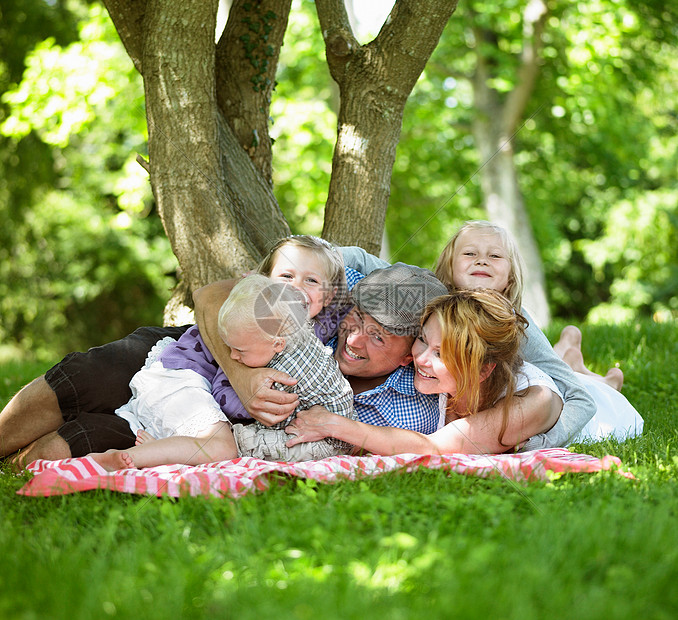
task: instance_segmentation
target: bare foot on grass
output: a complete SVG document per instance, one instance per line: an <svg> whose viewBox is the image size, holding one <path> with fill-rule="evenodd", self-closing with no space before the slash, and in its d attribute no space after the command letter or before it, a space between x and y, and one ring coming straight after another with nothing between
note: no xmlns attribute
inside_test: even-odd
<svg viewBox="0 0 678 620"><path fill-rule="evenodd" d="M619 368L613 367L608 370L605 376L602 376L589 370L585 365L581 348L582 335L580 330L576 326L569 325L562 330L559 341L553 347L557 354L576 372L590 376L595 379L607 384L617 391L621 391L624 379L623 371Z"/></svg>
<svg viewBox="0 0 678 620"><path fill-rule="evenodd" d="M553 347L557 354L563 359L566 351L573 348L581 352L582 335L580 330L576 327L572 325L567 325L561 332L560 339Z"/></svg>
<svg viewBox="0 0 678 620"><path fill-rule="evenodd" d="M624 375L622 369L615 367L609 369L604 378L604 381L617 390L621 392L624 380Z"/></svg>
<svg viewBox="0 0 678 620"><path fill-rule="evenodd" d="M134 467L134 461L128 452L120 450L111 449L103 453L92 453L88 455L91 458L105 469L110 472Z"/></svg>

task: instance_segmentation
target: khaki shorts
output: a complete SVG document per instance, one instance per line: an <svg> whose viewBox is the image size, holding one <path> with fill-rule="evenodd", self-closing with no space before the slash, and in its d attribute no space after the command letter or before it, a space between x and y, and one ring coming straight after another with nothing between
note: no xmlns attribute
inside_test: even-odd
<svg viewBox="0 0 678 620"><path fill-rule="evenodd" d="M236 443L238 447L238 455L242 457L248 456L270 461L297 462L322 459L328 457L346 453L346 451L336 447L327 440L298 444L290 448L285 445L293 436L287 434L284 430L263 428L256 424L234 424L232 428Z"/></svg>

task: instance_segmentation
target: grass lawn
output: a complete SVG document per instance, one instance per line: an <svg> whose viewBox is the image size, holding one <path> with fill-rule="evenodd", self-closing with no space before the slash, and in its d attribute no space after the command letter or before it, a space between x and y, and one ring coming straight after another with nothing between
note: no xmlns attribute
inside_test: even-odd
<svg viewBox="0 0 678 620"><path fill-rule="evenodd" d="M28 498L14 494L27 478L0 469L0 619L161 618L394 618L615 618L672 619L678 616L678 324L647 324L583 327L585 357L599 373L618 361L627 375L623 392L645 418L644 436L627 442L575 446L580 453L617 455L636 478L634 482L611 472L563 476L553 481L520 486L502 479L486 480L430 470L329 486L294 480L261 494L236 500L151 498L99 491L49 498ZM0 405L46 366L13 364L0 367Z"/></svg>

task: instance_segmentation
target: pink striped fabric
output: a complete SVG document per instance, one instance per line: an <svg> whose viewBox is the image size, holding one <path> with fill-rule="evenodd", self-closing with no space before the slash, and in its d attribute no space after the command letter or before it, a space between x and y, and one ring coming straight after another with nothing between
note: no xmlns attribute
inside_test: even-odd
<svg viewBox="0 0 678 620"><path fill-rule="evenodd" d="M499 476L518 482L548 479L552 473L589 473L611 470L631 479L633 475L624 471L618 457L606 456L601 459L589 455L573 453L564 448L555 448L516 454L488 455L471 455L457 454L440 456L403 454L389 457L381 456L338 456L321 460L296 463L269 462L249 457L198 466L173 465L142 469L130 469L107 472L91 459L86 457L53 461L37 460L27 467L35 475L17 493L27 496L43 496L60 495L96 489L104 489L126 493L174 497L189 496L211 496L237 498L252 492L264 491L286 478L312 479L323 483L372 477L388 472L399 470L411 472L421 468L440 469L461 474L484 477Z"/></svg>

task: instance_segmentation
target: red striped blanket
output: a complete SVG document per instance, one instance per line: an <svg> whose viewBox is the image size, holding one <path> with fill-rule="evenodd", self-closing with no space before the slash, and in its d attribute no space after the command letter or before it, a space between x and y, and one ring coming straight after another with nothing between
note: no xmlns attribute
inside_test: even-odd
<svg viewBox="0 0 678 620"><path fill-rule="evenodd" d="M419 468L440 469L452 472L483 477L500 476L519 482L548 479L550 472L559 473L577 472L588 473L611 469L627 477L634 477L621 469L621 462L617 457L606 456L601 459L589 455L573 453L564 448L555 448L516 454L488 455L471 455L457 454L440 456L403 454L390 457L378 456L338 456L321 460L296 463L268 462L249 457L197 466L173 465L141 469L130 469L108 472L88 457L52 461L38 460L27 467L35 475L17 493L28 496L52 496L96 489L104 489L126 493L176 497L187 496L210 496L238 498L248 493L267 490L271 484L293 478L311 479L325 483L371 477L397 470L411 472Z"/></svg>

